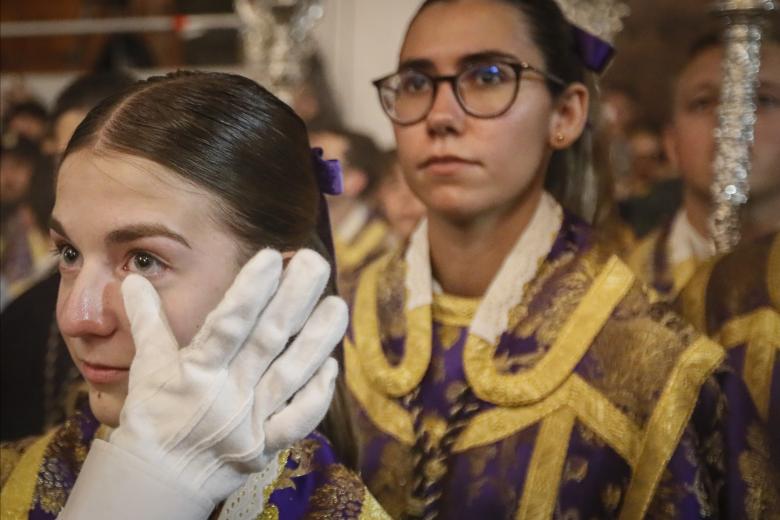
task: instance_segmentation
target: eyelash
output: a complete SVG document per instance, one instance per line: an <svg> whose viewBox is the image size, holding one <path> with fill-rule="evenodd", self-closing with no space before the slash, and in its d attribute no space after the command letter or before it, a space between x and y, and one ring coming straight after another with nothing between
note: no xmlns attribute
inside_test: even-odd
<svg viewBox="0 0 780 520"><path fill-rule="evenodd" d="M129 272L136 272L147 278L154 278L161 275L165 271L169 269L169 266L155 255L143 250L133 250L128 253L128 257L122 266L122 271ZM58 259L60 269L66 269L70 266L66 262L64 255L66 250L70 249L80 256L80 252L70 244L66 243L57 243L50 252ZM136 266L136 271L132 271L131 263L136 261L142 256L148 258L155 265L159 266L160 272L149 273ZM79 258L77 256L73 263Z"/></svg>

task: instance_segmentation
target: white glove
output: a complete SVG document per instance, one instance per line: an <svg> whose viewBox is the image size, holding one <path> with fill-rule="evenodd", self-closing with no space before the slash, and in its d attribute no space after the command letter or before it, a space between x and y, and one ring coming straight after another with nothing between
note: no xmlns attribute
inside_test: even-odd
<svg viewBox="0 0 780 520"><path fill-rule="evenodd" d="M120 416L120 425L111 435L110 444L154 466L192 494L217 504L243 483L247 476L276 461L277 452L309 434L323 418L331 401L338 369L336 361L328 357L346 330L348 312L345 302L333 295L318 302L329 277L329 264L314 251L302 250L295 255L282 276L282 257L277 251L263 250L248 262L190 344L180 349L169 327L158 296L151 284L141 276L129 275L121 287L136 349L129 375L129 391ZM285 351L285 346L294 335L298 335Z"/></svg>

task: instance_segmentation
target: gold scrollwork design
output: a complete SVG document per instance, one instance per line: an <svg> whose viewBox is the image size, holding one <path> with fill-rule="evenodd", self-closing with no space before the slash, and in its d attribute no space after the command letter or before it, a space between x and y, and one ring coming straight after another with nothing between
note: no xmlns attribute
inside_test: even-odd
<svg viewBox="0 0 780 520"><path fill-rule="evenodd" d="M744 344L746 348L743 372L743 377L761 418L766 421L769 413L771 382L780 346L780 313L773 309L767 307L763 307L747 315L738 317L731 320L724 325L718 338L723 346L728 349Z"/></svg>
<svg viewBox="0 0 780 520"><path fill-rule="evenodd" d="M360 279L355 299L353 318L353 330L355 346L366 377L374 388L390 396L400 397L409 393L420 383L430 362L431 356L432 326L431 305L425 305L406 311L407 332L403 357L396 367L389 363L382 349L377 310L377 291L378 281L392 257L388 255L367 267Z"/></svg>
<svg viewBox="0 0 780 520"><path fill-rule="evenodd" d="M464 372L469 383L478 397L486 401L503 406L517 406L539 401L562 384L585 353L615 308L633 284L635 277L631 270L616 257L612 256L598 275L561 330L548 353L533 367L517 374L503 374L498 372L494 360L496 345L470 334L464 350Z"/></svg>
<svg viewBox="0 0 780 520"><path fill-rule="evenodd" d="M627 491L620 518L625 520L644 517L650 504L652 497L665 468L681 438L682 434L697 401L698 394L701 386L723 360L726 354L723 348L703 335L682 353L678 362L672 372L645 430L641 451L636 462L633 477Z"/></svg>

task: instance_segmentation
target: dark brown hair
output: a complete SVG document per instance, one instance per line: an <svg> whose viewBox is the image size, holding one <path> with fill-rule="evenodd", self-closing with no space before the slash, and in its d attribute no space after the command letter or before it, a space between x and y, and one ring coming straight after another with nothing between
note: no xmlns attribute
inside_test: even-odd
<svg viewBox="0 0 780 520"><path fill-rule="evenodd" d="M144 158L161 165L188 182L209 192L219 201L219 219L236 237L242 247L245 262L259 248L269 247L284 251L309 246L334 263L317 230L321 200L305 125L292 109L255 82L242 76L220 73L178 72L139 82L98 104L78 126L63 155L63 159L77 150L90 148L97 152L116 152ZM345 464L354 468L356 458L354 438L344 396L343 380L340 376L333 404L320 429L327 435ZM329 292L335 293L335 285L331 284Z"/></svg>

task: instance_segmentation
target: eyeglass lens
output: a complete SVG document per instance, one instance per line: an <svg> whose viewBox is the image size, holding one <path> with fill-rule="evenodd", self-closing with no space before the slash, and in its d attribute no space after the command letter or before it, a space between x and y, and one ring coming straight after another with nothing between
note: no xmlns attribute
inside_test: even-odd
<svg viewBox="0 0 780 520"><path fill-rule="evenodd" d="M511 105L515 98L518 86L518 72L511 65L504 63L491 63L471 66L459 73L455 80L456 96L465 112L477 117L493 117L501 114ZM380 96L384 108L391 118L402 124L418 121L425 117L433 104L436 89L433 84L438 81L445 81L414 70L406 70L388 78L380 87Z"/></svg>

